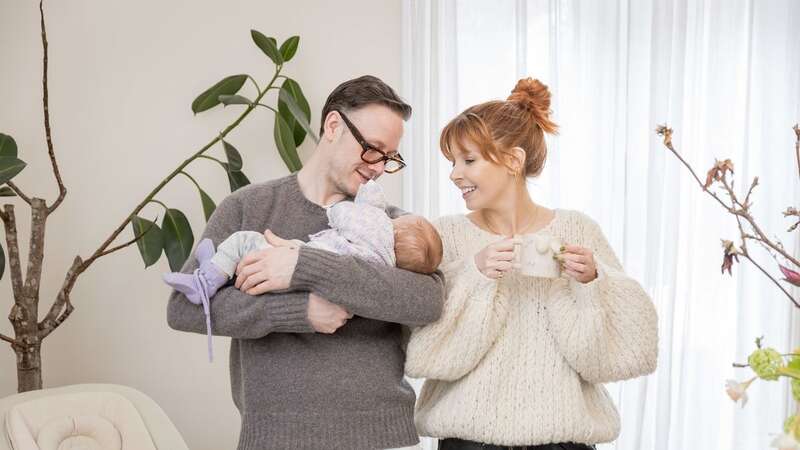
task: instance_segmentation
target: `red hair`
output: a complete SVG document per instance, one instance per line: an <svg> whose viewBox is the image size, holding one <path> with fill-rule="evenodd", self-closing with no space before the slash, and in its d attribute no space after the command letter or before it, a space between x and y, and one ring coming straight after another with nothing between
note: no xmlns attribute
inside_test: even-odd
<svg viewBox="0 0 800 450"><path fill-rule="evenodd" d="M550 101L551 95L546 85L535 79L527 78L518 81L510 96L504 101L489 101L468 108L449 122L442 131L439 148L448 160L453 160L454 147L463 147L464 142L471 142L479 148L483 157L498 164L505 163L504 156L512 155L511 148L518 147L525 151L524 175L529 176L536 176L540 174L546 161L547 151L543 133L556 134L558 126L551 120Z"/></svg>

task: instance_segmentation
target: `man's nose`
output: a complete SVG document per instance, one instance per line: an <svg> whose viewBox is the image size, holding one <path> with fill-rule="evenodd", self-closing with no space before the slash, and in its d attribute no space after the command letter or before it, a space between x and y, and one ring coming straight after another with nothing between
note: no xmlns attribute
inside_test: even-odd
<svg viewBox="0 0 800 450"><path fill-rule="evenodd" d="M373 178L377 178L380 176L384 173L385 165L385 161L380 161L378 162L373 164L369 164L367 167L374 173Z"/></svg>

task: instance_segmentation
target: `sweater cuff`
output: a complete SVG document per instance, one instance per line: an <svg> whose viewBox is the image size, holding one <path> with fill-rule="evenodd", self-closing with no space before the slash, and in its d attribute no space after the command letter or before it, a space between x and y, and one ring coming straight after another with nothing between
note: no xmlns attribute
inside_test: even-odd
<svg viewBox="0 0 800 450"><path fill-rule="evenodd" d="M570 288L579 302L582 303L591 303L597 299L608 284L608 273L605 264L597 260L595 260L597 275L595 279L587 283L583 283L570 276L569 283Z"/></svg>
<svg viewBox="0 0 800 450"><path fill-rule="evenodd" d="M266 314L270 322L270 332L297 333L313 333L315 332L308 319L308 312L309 292L298 292L286 295L279 298L268 295L262 296L259 300L263 302Z"/></svg>
<svg viewBox="0 0 800 450"><path fill-rule="evenodd" d="M498 284L498 279L493 279L486 276L479 270L475 261L475 255L470 255L467 259L464 269L465 273L470 279L475 281L475 285L474 292L478 292ZM484 302L490 301L488 299L479 299L475 296L470 296L471 301Z"/></svg>
<svg viewBox="0 0 800 450"><path fill-rule="evenodd" d="M333 289L338 280L348 275L343 273L339 259L339 255L323 250L307 246L302 246L299 250L299 254L294 273L290 282L290 288L293 290L304 290L314 292L323 296Z"/></svg>

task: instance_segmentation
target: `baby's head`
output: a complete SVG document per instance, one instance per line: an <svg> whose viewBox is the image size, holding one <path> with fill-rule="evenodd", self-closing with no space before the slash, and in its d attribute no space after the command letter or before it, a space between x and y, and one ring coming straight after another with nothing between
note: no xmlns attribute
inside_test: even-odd
<svg viewBox="0 0 800 450"><path fill-rule="evenodd" d="M433 273L438 267L441 261L443 252L442 242L438 233L431 223L421 216L411 215L403 215L392 220L394 228L395 248L397 267L407 270L425 274Z"/></svg>

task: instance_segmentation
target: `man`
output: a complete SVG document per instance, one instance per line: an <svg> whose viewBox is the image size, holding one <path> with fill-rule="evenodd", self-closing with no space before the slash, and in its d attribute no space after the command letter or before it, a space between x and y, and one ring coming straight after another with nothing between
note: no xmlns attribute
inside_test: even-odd
<svg viewBox="0 0 800 450"><path fill-rule="evenodd" d="M308 236L329 227L324 207L355 195L360 185L383 174L401 169L403 164L397 148L412 107L404 103L390 87L375 77L365 76L341 84L329 95L322 112L319 144L301 171L288 177L245 187L227 197L215 211L202 235L217 245L236 230L263 231L276 247L249 254L239 264L235 285L223 287L212 299L211 312L214 335L231 336L230 367L233 400L243 417L238 450L291 449L383 449L410 446L419 442L413 422L414 391L403 379L404 356L401 326L421 326L438 319L443 304L444 284L440 273L423 275L303 246L283 246L279 238L308 240ZM168 304L168 324L176 330L206 333L203 309L173 290ZM198 265L192 257L182 271L190 274ZM387 211L392 217L403 213L392 206Z"/></svg>

